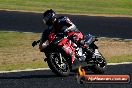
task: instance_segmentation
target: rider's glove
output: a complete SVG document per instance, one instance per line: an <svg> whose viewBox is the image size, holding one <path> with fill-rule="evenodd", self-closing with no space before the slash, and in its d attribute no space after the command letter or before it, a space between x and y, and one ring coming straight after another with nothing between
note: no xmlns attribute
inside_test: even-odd
<svg viewBox="0 0 132 88"><path fill-rule="evenodd" d="M32 45L33 47L37 45L37 42L35 41L31 43L33 44Z"/></svg>

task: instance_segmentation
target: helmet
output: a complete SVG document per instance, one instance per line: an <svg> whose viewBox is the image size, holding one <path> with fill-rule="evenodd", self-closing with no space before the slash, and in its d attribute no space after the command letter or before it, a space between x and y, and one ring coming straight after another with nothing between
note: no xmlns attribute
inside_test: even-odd
<svg viewBox="0 0 132 88"><path fill-rule="evenodd" d="M47 11L43 13L43 22L48 25L52 25L53 23L56 19L56 15L55 10L54 12L51 8L50 10L47 10Z"/></svg>

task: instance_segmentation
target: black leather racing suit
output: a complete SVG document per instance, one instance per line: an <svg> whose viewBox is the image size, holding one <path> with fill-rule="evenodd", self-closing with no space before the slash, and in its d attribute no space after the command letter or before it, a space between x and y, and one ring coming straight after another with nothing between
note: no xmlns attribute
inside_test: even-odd
<svg viewBox="0 0 132 88"><path fill-rule="evenodd" d="M48 29L44 30L41 36L40 40L40 44L42 44L47 40L48 36L50 33L51 32L53 31L58 32L63 31L61 32L75 31L79 31L76 27L70 20L69 18L65 16L62 16L58 18L57 19L53 25L48 26ZM55 29L54 30L54 26L59 27Z"/></svg>

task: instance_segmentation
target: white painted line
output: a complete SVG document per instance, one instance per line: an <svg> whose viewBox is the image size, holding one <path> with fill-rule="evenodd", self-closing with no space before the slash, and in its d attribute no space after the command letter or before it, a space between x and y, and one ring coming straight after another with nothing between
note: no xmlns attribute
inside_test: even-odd
<svg viewBox="0 0 132 88"><path fill-rule="evenodd" d="M130 40L131 42L132 38L130 39L126 39L115 37L116 38L112 37L114 38L108 37L99 37L97 38L104 39L108 39L106 38L110 39L121 40L125 41L123 40L128 40L129 41Z"/></svg>
<svg viewBox="0 0 132 88"><path fill-rule="evenodd" d="M29 32L19 31L15 30L17 31L7 31L3 30L0 32L11 32L22 33L36 33L34 32ZM40 33L41 33L41 32L40 31Z"/></svg>
<svg viewBox="0 0 132 88"><path fill-rule="evenodd" d="M112 39L121 40L126 41L124 40L128 41L132 41L132 39L124 39L120 38L116 37L118 38L114 37L116 38L104 37L97 37L99 38L106 39L104 38ZM36 33L34 32L30 32L18 31L8 31L2 30L2 32L11 32L24 33ZM42 32L38 32L38 34L42 34Z"/></svg>
<svg viewBox="0 0 132 88"><path fill-rule="evenodd" d="M109 63L106 65L116 65L127 64L132 64L132 62L123 62L121 63Z"/></svg>
<svg viewBox="0 0 132 88"><path fill-rule="evenodd" d="M39 68L35 69L29 69L21 70L17 70L5 71L0 71L0 73L9 73L18 72L22 72L31 71L44 70L50 70L50 68Z"/></svg>
<svg viewBox="0 0 132 88"><path fill-rule="evenodd" d="M19 70L6 71L0 71L0 73L9 73L18 72L22 72L33 71L37 71L46 70L50 70L50 68L39 68L35 69L31 69ZM132 62L123 62L121 63L109 63L106 65L117 65L128 64L132 64Z"/></svg>

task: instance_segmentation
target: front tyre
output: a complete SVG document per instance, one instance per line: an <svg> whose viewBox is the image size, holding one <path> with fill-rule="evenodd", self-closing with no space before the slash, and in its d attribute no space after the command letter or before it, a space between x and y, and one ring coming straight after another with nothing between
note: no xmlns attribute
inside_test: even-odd
<svg viewBox="0 0 132 88"><path fill-rule="evenodd" d="M66 59L67 58L65 58L60 54L62 53L58 53L54 52L55 53L50 53L50 56L49 54L47 62L49 67L52 71L54 73L58 76L68 76L70 72L69 64L68 63Z"/></svg>

